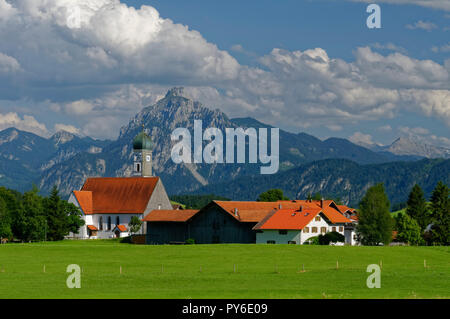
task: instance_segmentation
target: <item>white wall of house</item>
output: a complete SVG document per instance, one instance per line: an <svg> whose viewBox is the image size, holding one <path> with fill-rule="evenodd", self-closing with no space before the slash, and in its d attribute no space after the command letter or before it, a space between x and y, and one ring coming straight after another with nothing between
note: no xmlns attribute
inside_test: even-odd
<svg viewBox="0 0 450 319"><path fill-rule="evenodd" d="M280 234L280 230L261 230L256 232L256 243L266 243L269 241L275 241L276 244L287 244L291 241L295 241L298 244L303 244L310 238L330 232L335 231L345 236L346 240L345 241L346 244L354 245L357 243L354 239L354 227L347 227L347 231L345 224L333 224L328 222L321 213L319 214L307 225L301 230L288 230L286 234Z"/></svg>
<svg viewBox="0 0 450 319"><path fill-rule="evenodd" d="M280 234L280 230L262 230L261 232L257 232L256 235L256 243L259 244L267 244L269 240L270 241L275 241L275 244L289 244L290 242L294 242L297 244L301 243L300 242L300 237L301 231L297 230L287 230L285 235L282 231Z"/></svg>

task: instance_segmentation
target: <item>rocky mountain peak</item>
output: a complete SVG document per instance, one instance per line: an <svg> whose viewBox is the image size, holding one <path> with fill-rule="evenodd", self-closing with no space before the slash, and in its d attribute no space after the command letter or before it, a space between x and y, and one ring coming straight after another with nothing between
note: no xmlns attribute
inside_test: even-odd
<svg viewBox="0 0 450 319"><path fill-rule="evenodd" d="M51 138L51 140L57 145L64 144L73 140L77 136L72 133L63 130L56 132Z"/></svg>
<svg viewBox="0 0 450 319"><path fill-rule="evenodd" d="M174 97L185 97L184 87L174 87L169 90L166 95L165 98Z"/></svg>

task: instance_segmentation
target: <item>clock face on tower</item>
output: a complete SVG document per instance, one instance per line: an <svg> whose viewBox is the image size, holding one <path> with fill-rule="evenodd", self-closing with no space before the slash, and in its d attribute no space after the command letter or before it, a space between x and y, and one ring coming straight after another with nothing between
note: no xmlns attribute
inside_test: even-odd
<svg viewBox="0 0 450 319"><path fill-rule="evenodd" d="M146 157L146 161L149 162L150 162L151 158L148 154Z"/></svg>

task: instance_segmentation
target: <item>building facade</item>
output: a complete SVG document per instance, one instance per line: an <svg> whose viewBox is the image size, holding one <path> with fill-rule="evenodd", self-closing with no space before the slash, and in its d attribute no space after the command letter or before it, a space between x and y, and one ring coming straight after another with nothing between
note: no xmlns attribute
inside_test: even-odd
<svg viewBox="0 0 450 319"><path fill-rule="evenodd" d="M88 178L80 190L72 192L68 201L79 207L86 225L81 228L78 234L71 234L70 237L85 239L125 237L130 235L129 224L132 218L136 217L141 220L150 212L154 210L173 209L163 184L160 178L152 176L152 159L151 155L153 144L150 138L145 132L140 132L133 141L134 165L133 177L99 178ZM140 232L142 234L146 234L145 223Z"/></svg>

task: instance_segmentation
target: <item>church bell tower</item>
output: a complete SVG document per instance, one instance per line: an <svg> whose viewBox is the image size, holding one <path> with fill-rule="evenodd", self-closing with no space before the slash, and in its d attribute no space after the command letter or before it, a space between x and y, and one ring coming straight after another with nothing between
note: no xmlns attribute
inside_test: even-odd
<svg viewBox="0 0 450 319"><path fill-rule="evenodd" d="M133 175L135 176L148 177L152 177L152 157L153 143L150 137L146 134L143 126L143 131L135 137L133 141L134 163Z"/></svg>

